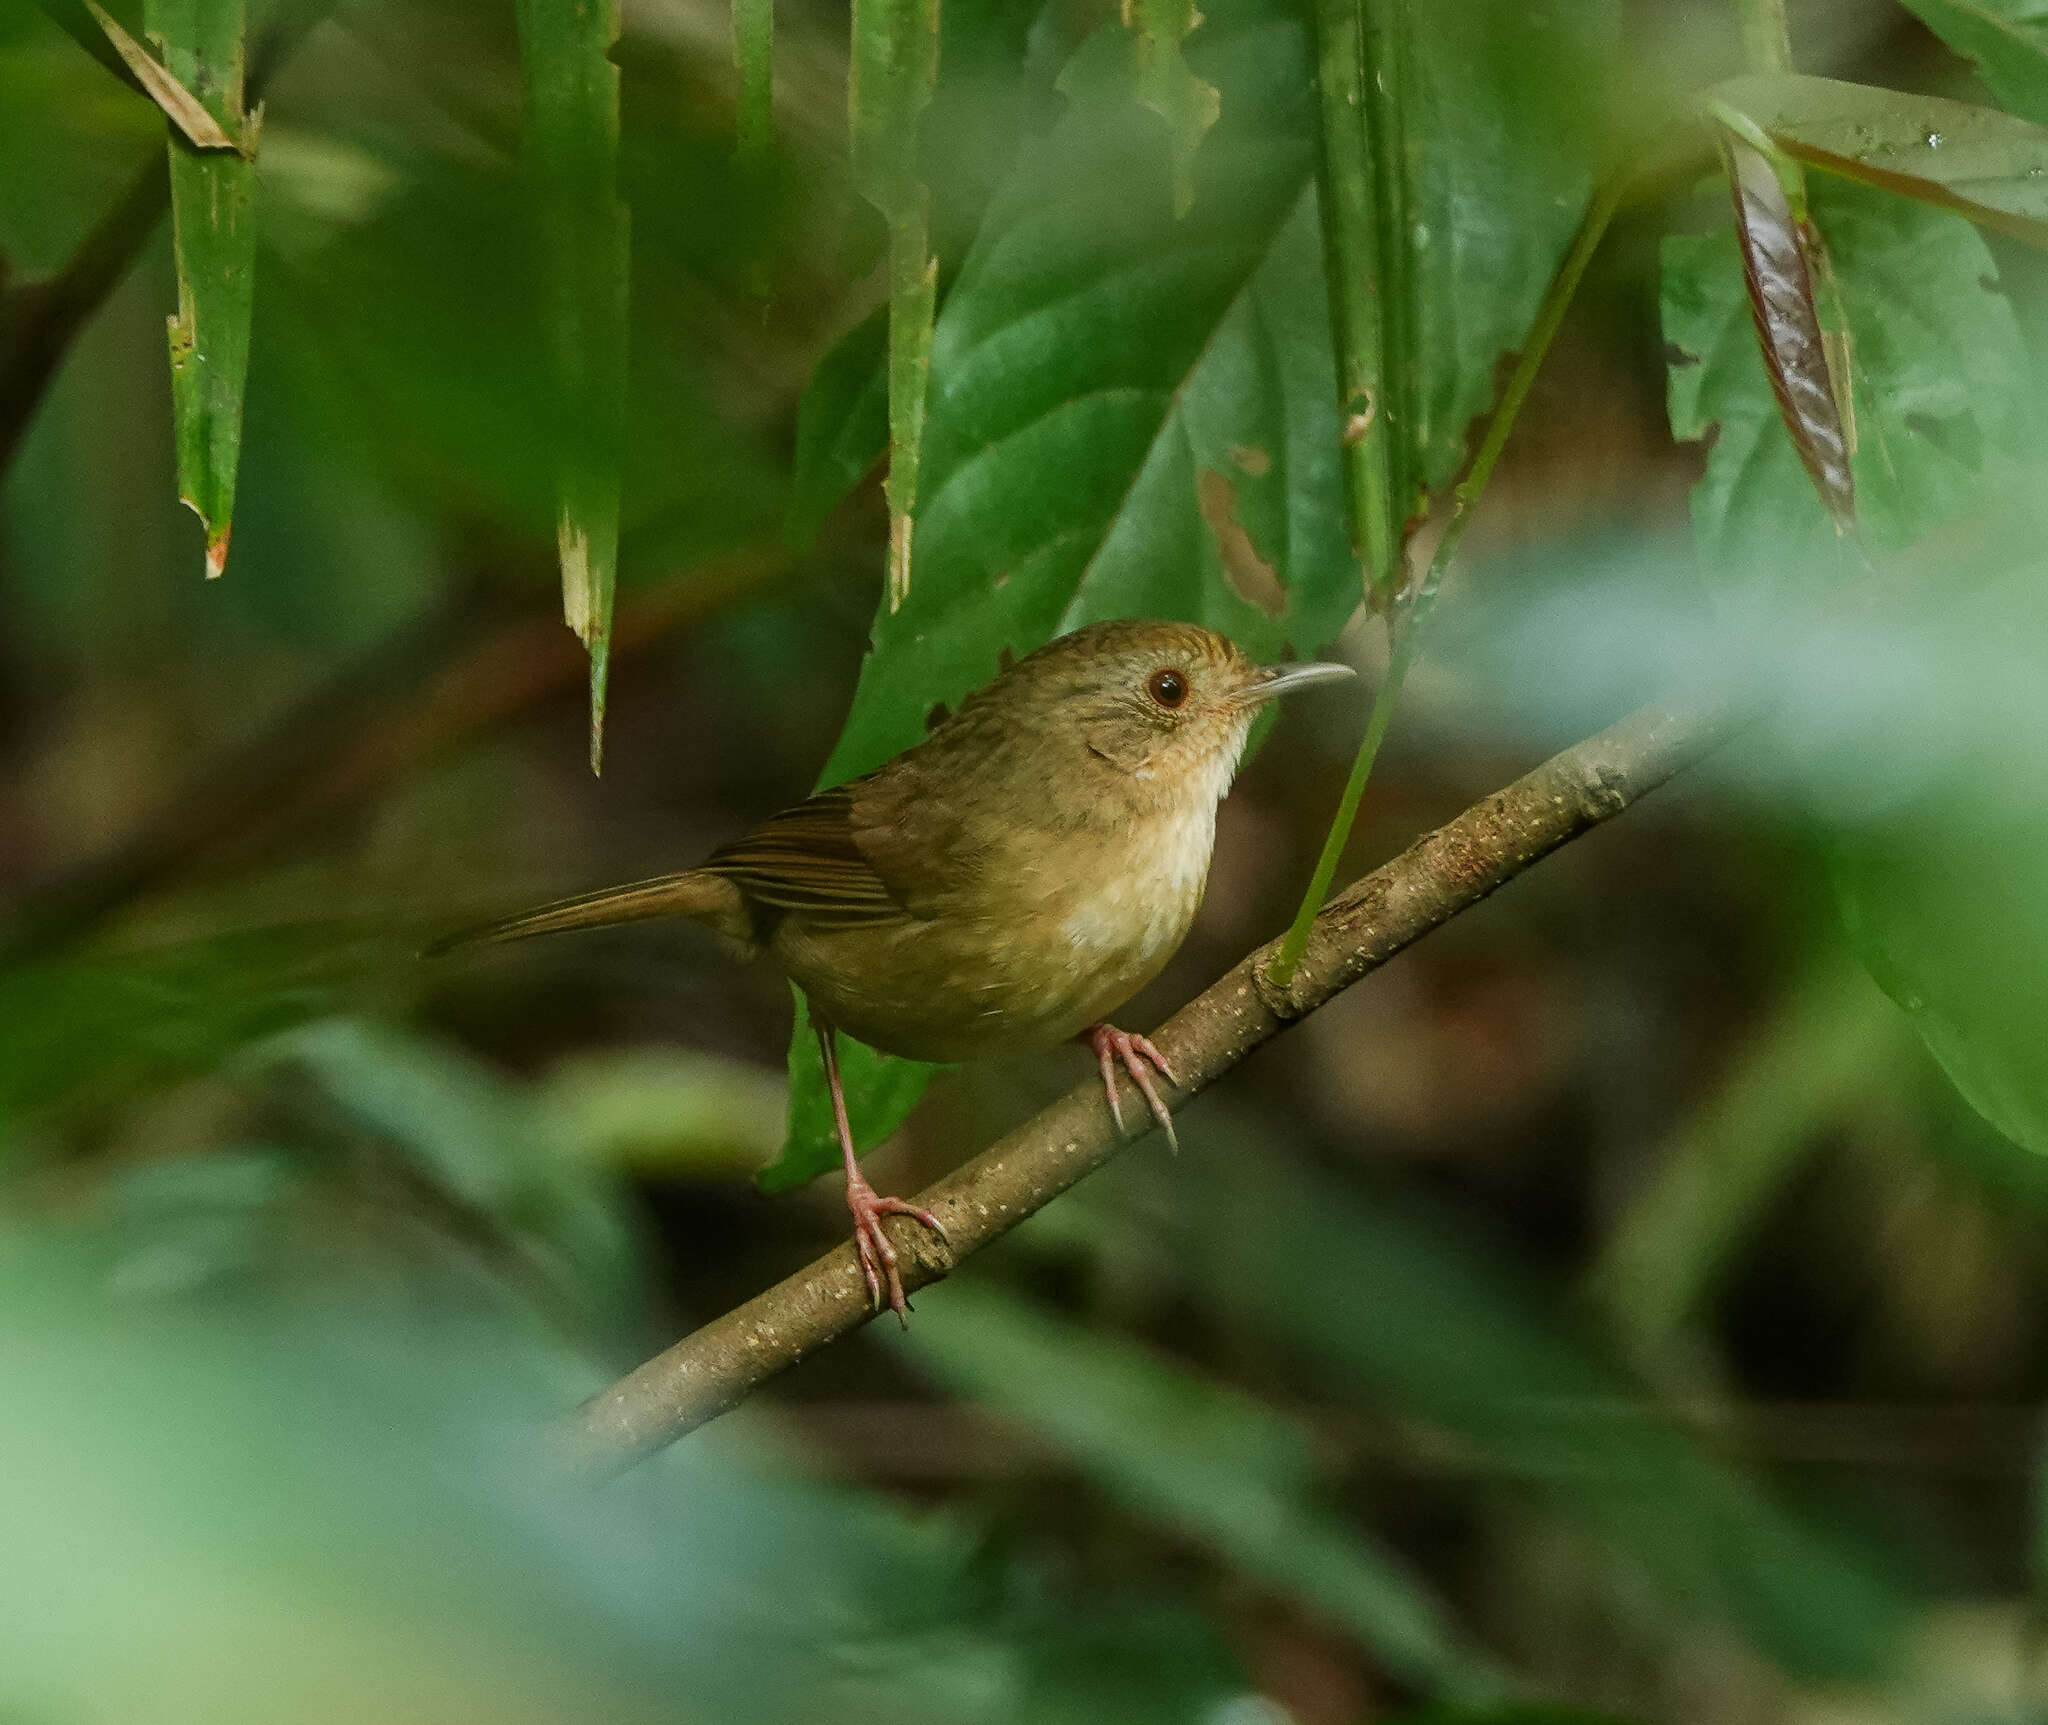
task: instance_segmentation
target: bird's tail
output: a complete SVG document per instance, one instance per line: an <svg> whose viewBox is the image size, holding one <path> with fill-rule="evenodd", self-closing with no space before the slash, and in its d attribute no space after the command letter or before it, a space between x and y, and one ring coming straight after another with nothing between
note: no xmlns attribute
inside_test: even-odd
<svg viewBox="0 0 2048 1725"><path fill-rule="evenodd" d="M689 870L563 899L445 936L424 949L423 957L433 957L462 946L510 941L544 934L667 917L692 918L744 939L746 911L738 889L731 881L703 870Z"/></svg>

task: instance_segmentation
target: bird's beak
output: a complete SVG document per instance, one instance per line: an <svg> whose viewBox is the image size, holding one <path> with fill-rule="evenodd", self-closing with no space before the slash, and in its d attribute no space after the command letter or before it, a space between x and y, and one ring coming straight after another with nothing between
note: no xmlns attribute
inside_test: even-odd
<svg viewBox="0 0 2048 1725"><path fill-rule="evenodd" d="M1353 667L1341 663L1315 662L1260 667L1239 697L1248 705L1257 705L1283 694L1308 686L1352 677L1355 673Z"/></svg>

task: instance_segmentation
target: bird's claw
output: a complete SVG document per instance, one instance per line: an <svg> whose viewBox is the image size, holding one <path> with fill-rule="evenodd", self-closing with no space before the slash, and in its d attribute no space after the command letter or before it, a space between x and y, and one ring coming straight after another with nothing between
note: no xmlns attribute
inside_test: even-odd
<svg viewBox="0 0 2048 1725"><path fill-rule="evenodd" d="M1154 1070L1176 1085L1179 1081L1162 1055L1147 1037L1121 1031L1108 1024L1098 1024L1083 1033L1083 1038L1096 1052L1111 1115L1120 1135L1125 1131L1117 1085L1117 1067L1120 1063L1147 1102L1151 1114L1176 1152L1178 1147L1174 1122L1151 1077Z"/></svg>
<svg viewBox="0 0 2048 1725"><path fill-rule="evenodd" d="M911 1217L932 1231L942 1243L951 1244L943 1226L930 1211L901 1198L878 1195L865 1180L848 1182L847 1203L852 1214L854 1239L872 1310L881 1311L886 1288L887 1304L906 1327L910 1307L901 1282L899 1253L881 1223L882 1216L894 1214Z"/></svg>

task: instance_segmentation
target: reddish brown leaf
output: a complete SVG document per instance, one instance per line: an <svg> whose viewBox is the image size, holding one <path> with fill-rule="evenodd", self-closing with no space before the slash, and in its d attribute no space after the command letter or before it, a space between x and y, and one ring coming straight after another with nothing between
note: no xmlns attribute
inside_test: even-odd
<svg viewBox="0 0 2048 1725"><path fill-rule="evenodd" d="M1723 128L1720 141L1733 200L1748 297L1763 358L1780 412L1804 467L1840 531L1854 527L1855 506L1849 437L1828 361L1828 343L1816 304L1807 235L1769 158L1739 134Z"/></svg>

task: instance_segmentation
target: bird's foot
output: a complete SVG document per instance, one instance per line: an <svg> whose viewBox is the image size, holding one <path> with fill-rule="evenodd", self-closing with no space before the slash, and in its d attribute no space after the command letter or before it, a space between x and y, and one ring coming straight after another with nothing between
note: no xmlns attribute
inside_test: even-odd
<svg viewBox="0 0 2048 1725"><path fill-rule="evenodd" d="M906 1328L910 1309L901 1281L898 1251L880 1222L883 1216L893 1214L911 1217L932 1231L942 1242L951 1245L944 1228L930 1211L900 1198L878 1195L865 1178L850 1172L847 1183L847 1203L853 1217L853 1234L872 1309L881 1310L885 1288L888 1304Z"/></svg>
<svg viewBox="0 0 2048 1725"><path fill-rule="evenodd" d="M1179 1082L1162 1055L1146 1036L1126 1033L1104 1022L1090 1027L1078 1038L1096 1052L1111 1114L1120 1134L1124 1129L1117 1084L1117 1066L1119 1061L1145 1099L1153 1117L1177 1152L1177 1137L1172 1118L1153 1081L1154 1070L1175 1084Z"/></svg>

